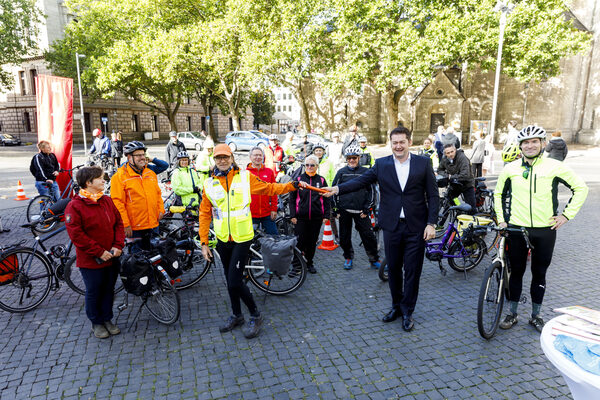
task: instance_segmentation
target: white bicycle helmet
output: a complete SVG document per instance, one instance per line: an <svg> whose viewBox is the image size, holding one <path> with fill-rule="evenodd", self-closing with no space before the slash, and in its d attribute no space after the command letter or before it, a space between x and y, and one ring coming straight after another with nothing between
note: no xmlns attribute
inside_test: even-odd
<svg viewBox="0 0 600 400"><path fill-rule="evenodd" d="M356 145L350 145L345 149L344 154L345 157L352 156L358 156L362 154L362 150Z"/></svg>
<svg viewBox="0 0 600 400"><path fill-rule="evenodd" d="M279 139L277 135L273 133L274 134L269 135L268 139L271 140L279 140Z"/></svg>
<svg viewBox="0 0 600 400"><path fill-rule="evenodd" d="M367 138L363 135L361 135L360 137L359 135L358 141L359 143L363 142L365 143L367 142Z"/></svg>
<svg viewBox="0 0 600 400"><path fill-rule="evenodd" d="M179 152L178 152L176 157L178 161L179 160L183 158L190 158L189 154L185 151L181 151Z"/></svg>
<svg viewBox="0 0 600 400"><path fill-rule="evenodd" d="M313 150L313 151L318 148L323 148L321 149L326 150L326 145L324 143L320 142L319 142L315 144L314 143Z"/></svg>
<svg viewBox="0 0 600 400"><path fill-rule="evenodd" d="M542 140L546 140L546 131L541 127L535 125L531 125L524 128L518 133L517 140L519 144L525 140L535 138L539 138Z"/></svg>

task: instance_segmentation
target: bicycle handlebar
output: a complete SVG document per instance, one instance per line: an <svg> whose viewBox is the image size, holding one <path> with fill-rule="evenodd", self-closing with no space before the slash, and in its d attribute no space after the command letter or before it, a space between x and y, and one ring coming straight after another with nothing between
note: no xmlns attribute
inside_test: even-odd
<svg viewBox="0 0 600 400"><path fill-rule="evenodd" d="M495 227L487 225L488 226L480 225L475 226L475 228L485 228L488 232L495 231L504 234L508 232L518 233L522 234L526 242L527 247L530 249L534 249L534 246L530 243L528 232L525 227L515 228L506 227L504 228Z"/></svg>

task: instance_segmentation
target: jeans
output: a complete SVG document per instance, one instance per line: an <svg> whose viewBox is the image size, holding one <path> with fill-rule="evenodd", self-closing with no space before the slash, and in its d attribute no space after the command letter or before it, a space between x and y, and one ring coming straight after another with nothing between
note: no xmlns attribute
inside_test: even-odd
<svg viewBox="0 0 600 400"><path fill-rule="evenodd" d="M120 263L119 259L115 259L112 266L97 269L85 268L79 268L86 288L85 301L86 314L92 324L99 325L112 320L113 316L114 288L120 267Z"/></svg>
<svg viewBox="0 0 600 400"><path fill-rule="evenodd" d="M154 228L141 230L133 230L132 238L141 238L141 240L135 242L130 246L129 251L131 253L136 253L142 250L152 250L153 248L151 241L152 238L159 235L159 231L158 227Z"/></svg>
<svg viewBox="0 0 600 400"><path fill-rule="evenodd" d="M272 235L277 235L278 233L277 227L275 223L271 218L270 216L265 216L267 217L255 218L253 216L252 220L253 224L263 225L262 226L263 230L264 228L265 233Z"/></svg>
<svg viewBox="0 0 600 400"><path fill-rule="evenodd" d="M49 189L46 185L46 181L36 181L35 186L38 191L39 195L49 195L54 202L58 201L61 197L60 189L56 181L54 181Z"/></svg>

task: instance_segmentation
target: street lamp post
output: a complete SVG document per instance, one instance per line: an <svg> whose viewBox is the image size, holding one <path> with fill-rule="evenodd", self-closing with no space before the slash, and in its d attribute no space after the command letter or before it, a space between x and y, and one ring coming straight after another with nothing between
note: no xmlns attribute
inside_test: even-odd
<svg viewBox="0 0 600 400"><path fill-rule="evenodd" d="M513 4L499 0L494 9L501 12L500 18L499 33L499 38L496 67L492 109L492 114L490 124L490 133L492 136L492 141L494 141L496 116L497 112L497 103L500 79L501 67L502 53L504 37L505 28L507 20L507 15L513 10L514 6Z"/></svg>
<svg viewBox="0 0 600 400"><path fill-rule="evenodd" d="M86 133L84 113L82 94L80 73L79 58L83 58L86 56L76 52L76 61L78 81L78 86L80 105L80 121L82 126L82 130L84 146L84 155L88 154L87 153L87 148Z"/></svg>

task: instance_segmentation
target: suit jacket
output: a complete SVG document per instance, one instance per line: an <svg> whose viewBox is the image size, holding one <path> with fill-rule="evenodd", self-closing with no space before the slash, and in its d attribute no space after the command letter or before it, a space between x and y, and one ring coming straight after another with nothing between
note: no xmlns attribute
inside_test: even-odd
<svg viewBox="0 0 600 400"><path fill-rule="evenodd" d="M427 223L436 224L439 210L439 193L431 162L429 158L411 154L409 175L404 190L401 189L394 163L394 155L377 159L374 166L364 174L346 183L339 185L339 194L351 192L369 185L378 182L380 190L379 224L383 230L390 231L396 230L399 223L400 211L404 207L404 213L409 232L423 232Z"/></svg>

